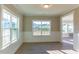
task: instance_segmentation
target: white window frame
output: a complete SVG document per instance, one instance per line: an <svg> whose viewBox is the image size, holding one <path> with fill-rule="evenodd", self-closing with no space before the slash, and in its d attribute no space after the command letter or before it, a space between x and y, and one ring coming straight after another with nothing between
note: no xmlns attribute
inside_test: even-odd
<svg viewBox="0 0 79 59"><path fill-rule="evenodd" d="M2 21L4 18L3 18L3 14L5 12L5 13L10 14L7 10L7 9L4 9L4 8L2 9L2 20L1 20L1 34L3 35ZM3 43L2 43L2 49L4 49L7 47L11 44L11 39L10 39L10 42L3 46ZM2 42L3 42L3 36L2 36ZM10 28L9 29L11 30ZM4 10L5 10L5 11ZM7 11L7 12L6 11ZM11 34L11 33L10 33Z"/></svg>
<svg viewBox="0 0 79 59"><path fill-rule="evenodd" d="M50 36L51 35L51 21L49 20L32 20L32 35L35 36ZM48 21L50 24L50 26L49 35L44 34L46 35L42 35L42 30L40 35L34 35L33 32L34 31L33 26L33 22L35 21L40 21L41 23L45 21L46 23Z"/></svg>
<svg viewBox="0 0 79 59"><path fill-rule="evenodd" d="M11 43L13 43L17 41L18 40L19 30L19 24L18 23L19 23L18 19L19 21L18 17L12 14L12 16L15 16L13 17L17 18L17 29L16 27L17 31L17 40L12 40L11 41ZM13 28L11 28L11 35L12 33L12 29L13 30L15 29ZM12 39L12 35L11 36L11 40ZM10 18L12 19L12 17ZM12 22L12 20L10 21ZM11 25L12 27L12 24Z"/></svg>
<svg viewBox="0 0 79 59"><path fill-rule="evenodd" d="M16 41L12 41L12 34L11 36L12 32L11 33L12 28L10 26L10 44L9 42L6 46L2 46L4 44L1 44L1 48L1 49L5 49L6 48L12 44L18 41L19 37L19 17L10 10L4 6L3 6L1 13L1 20L2 18L1 23L3 19L3 13L4 11L3 10L6 10L9 15L10 13L11 18L13 17L11 16L15 16L17 19L17 24L18 22L17 27L17 37ZM3 28L1 26L1 35L2 37L2 32ZM1 43L3 41L3 37L0 38L2 38ZM10 19L10 24L11 22L11 21ZM11 25L12 25L13 24L11 24Z"/></svg>

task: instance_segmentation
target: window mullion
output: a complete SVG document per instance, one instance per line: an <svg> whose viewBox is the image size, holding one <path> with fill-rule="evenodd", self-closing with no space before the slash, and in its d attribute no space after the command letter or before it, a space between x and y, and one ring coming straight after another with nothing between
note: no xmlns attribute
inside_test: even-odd
<svg viewBox="0 0 79 59"><path fill-rule="evenodd" d="M12 14L10 17L10 45L12 42Z"/></svg>
<svg viewBox="0 0 79 59"><path fill-rule="evenodd" d="M41 37L42 35L42 20L41 22Z"/></svg>
<svg viewBox="0 0 79 59"><path fill-rule="evenodd" d="M18 27L19 29L18 20L20 19L16 18L17 23L16 28L16 33L17 31L16 36L17 39L16 40L20 39L19 38L18 34L19 36L19 31Z"/></svg>

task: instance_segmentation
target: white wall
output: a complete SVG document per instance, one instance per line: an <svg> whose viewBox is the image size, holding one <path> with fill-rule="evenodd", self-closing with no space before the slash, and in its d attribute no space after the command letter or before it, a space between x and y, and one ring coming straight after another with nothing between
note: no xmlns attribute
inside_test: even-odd
<svg viewBox="0 0 79 59"><path fill-rule="evenodd" d="M79 51L79 8L78 8L73 11L75 11L74 14L74 49Z"/></svg>
<svg viewBox="0 0 79 59"><path fill-rule="evenodd" d="M60 33L60 17L53 17L39 16L25 16L24 19L24 23L23 21L24 29L23 31L24 35L23 33L24 42L60 42L61 41L60 36L61 38ZM47 36L33 36L32 31L32 21L34 20L47 20L51 21L51 35Z"/></svg>
<svg viewBox="0 0 79 59"><path fill-rule="evenodd" d="M24 36L24 42L60 42L60 32L51 32L51 35L47 36L34 36L33 37L32 32L24 32L23 38Z"/></svg>
<svg viewBox="0 0 79 59"><path fill-rule="evenodd" d="M7 8L18 16L20 17L20 28L19 33L20 31L19 35L20 33L18 41L12 44L6 48L2 50L0 50L0 54L12 54L16 52L19 47L20 47L23 42L22 37L23 33L22 35L22 18L23 20L22 16L18 11L17 9L16 11L16 7L15 9L13 5L2 5L3 8L3 6L7 7ZM2 40L1 38L0 41ZM0 18L0 20L1 20L1 19Z"/></svg>

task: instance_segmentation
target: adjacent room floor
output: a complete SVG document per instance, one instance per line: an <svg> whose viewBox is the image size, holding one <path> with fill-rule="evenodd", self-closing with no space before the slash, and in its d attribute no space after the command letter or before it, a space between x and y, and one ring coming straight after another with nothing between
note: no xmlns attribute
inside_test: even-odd
<svg viewBox="0 0 79 59"><path fill-rule="evenodd" d="M17 54L78 54L78 52L73 49L73 45L71 44L69 44L65 42L61 43L57 42L51 43L53 42L49 43L25 43L20 47L16 53Z"/></svg>

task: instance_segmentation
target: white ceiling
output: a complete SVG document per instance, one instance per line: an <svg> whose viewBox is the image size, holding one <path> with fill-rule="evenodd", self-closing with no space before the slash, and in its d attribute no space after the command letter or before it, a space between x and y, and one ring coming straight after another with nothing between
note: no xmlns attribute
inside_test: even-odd
<svg viewBox="0 0 79 59"><path fill-rule="evenodd" d="M51 16L60 15L68 12L71 11L71 10L76 8L79 7L79 5L77 4L52 4L52 6L51 7L47 9L43 8L40 4L15 4L17 5L13 5L24 15L29 16Z"/></svg>

